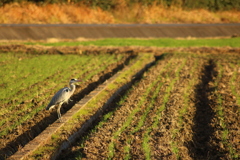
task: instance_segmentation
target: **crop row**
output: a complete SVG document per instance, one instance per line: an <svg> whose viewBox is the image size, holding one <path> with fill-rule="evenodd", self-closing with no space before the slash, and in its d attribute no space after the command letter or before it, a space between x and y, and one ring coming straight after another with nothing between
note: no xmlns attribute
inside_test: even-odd
<svg viewBox="0 0 240 160"><path fill-rule="evenodd" d="M239 134L235 134L239 127L240 103L239 90L240 84L239 86L239 81L237 77L239 78L240 74L240 61L235 57L231 57L232 63L221 62L223 61L218 61L216 65L216 70L218 71L218 75L216 76L216 80L210 86L216 88L214 95L216 99L217 106L214 110L218 119L217 124L221 130L216 131L214 134L221 139L220 145L222 150L222 148L226 149L229 154L226 158L231 159L237 159L240 155L239 151L240 149L240 142L239 138L240 138Z"/></svg>

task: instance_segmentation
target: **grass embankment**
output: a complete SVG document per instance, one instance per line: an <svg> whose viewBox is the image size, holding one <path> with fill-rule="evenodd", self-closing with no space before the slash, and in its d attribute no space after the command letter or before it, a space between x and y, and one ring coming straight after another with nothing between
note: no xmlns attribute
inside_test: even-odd
<svg viewBox="0 0 240 160"><path fill-rule="evenodd" d="M180 7L165 7L162 5L157 5L157 3L153 3L150 5L145 5L137 3L130 5L125 1L121 1L111 10L103 10L96 6L94 7L89 7L85 5L81 4L49 4L39 5L32 3L17 3L7 4L0 8L0 23L7 24L12 24L21 23L25 24L29 23L38 24L48 24L67 23L65 24L74 23L92 23L96 24L121 23L239 23L240 12L232 10L228 11L217 11L213 12L205 9L187 9L185 10Z"/></svg>
<svg viewBox="0 0 240 160"><path fill-rule="evenodd" d="M46 43L41 43L29 42L23 44L29 45L33 45L54 46L80 46L78 45L89 46L93 45L96 46L143 46L148 47L146 46L161 47L227 47L225 46L234 47L240 47L240 39L239 37L237 38L229 38L209 39L200 39L202 38L196 39L175 39L171 38L151 39L139 39L127 38L123 39L119 38L112 38L106 39L94 40L75 42L66 42Z"/></svg>
<svg viewBox="0 0 240 160"><path fill-rule="evenodd" d="M97 96L92 99L86 104L65 123L57 132L53 134L51 139L44 145L39 148L31 154L28 158L39 159L37 158L42 158L43 155L46 155L49 159L66 139L65 137L72 134L72 132L77 129L75 128L80 128L82 124L92 116L98 110L105 104L106 100L106 99L110 98L115 91L120 87L130 82L132 78L132 76L136 74L136 72L140 71L142 68L152 60L152 55L150 54L143 54L136 62L127 69L120 73L118 77L112 82L108 85L107 85L105 89L100 92Z"/></svg>
<svg viewBox="0 0 240 160"><path fill-rule="evenodd" d="M106 54L100 55L92 55L84 56L70 55L66 56L56 55L48 55L34 56L26 54L19 54L7 53L1 55L2 58L0 64L2 68L0 72L1 80L1 86L0 90L2 94L0 96L1 101L0 103L1 107L0 120L1 127L0 137L6 136L18 128L25 122L31 119L35 114L44 109L50 100L49 98L60 89L59 86L66 86L71 78L78 78L87 81L99 73L105 70L107 66L115 63L119 60L123 58L121 55L110 55Z"/></svg>

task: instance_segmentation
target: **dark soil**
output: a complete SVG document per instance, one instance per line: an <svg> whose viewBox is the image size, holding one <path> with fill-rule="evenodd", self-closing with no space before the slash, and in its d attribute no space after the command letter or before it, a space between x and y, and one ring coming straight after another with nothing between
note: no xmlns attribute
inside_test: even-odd
<svg viewBox="0 0 240 160"><path fill-rule="evenodd" d="M225 159L224 155L224 151L220 149L220 147L217 142L222 141L213 135L213 134L216 129L216 125L214 124L214 120L216 117L216 113L214 112L214 108L216 105L216 100L214 97L210 98L215 88L211 88L209 84L213 82L213 80L217 75L216 67L215 63L211 58L202 70L201 82L196 86L196 90L195 97L197 101L195 106L196 108L196 112L193 121L194 121L194 125L192 126L193 134L191 145L188 146L190 152L190 156L194 159L218 159L222 158Z"/></svg>

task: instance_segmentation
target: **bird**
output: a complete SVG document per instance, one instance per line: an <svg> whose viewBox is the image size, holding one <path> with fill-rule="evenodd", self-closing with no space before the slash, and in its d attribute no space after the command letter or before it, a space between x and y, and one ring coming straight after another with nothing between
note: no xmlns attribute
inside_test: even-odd
<svg viewBox="0 0 240 160"><path fill-rule="evenodd" d="M79 82L81 82L81 80L73 79L72 78L69 82L69 84L70 88L66 87L59 90L52 98L50 102L46 108L46 110L51 110L55 108L56 106L57 108L57 112L59 121L62 122L61 117L61 115L60 110L63 103L69 103L67 102L71 99L70 98L74 92L76 87L74 83Z"/></svg>

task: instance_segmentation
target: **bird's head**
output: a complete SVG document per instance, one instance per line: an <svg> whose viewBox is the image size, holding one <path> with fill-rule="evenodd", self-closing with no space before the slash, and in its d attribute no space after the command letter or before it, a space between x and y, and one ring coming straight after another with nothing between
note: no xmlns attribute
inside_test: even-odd
<svg viewBox="0 0 240 160"><path fill-rule="evenodd" d="M81 82L81 80L75 79L71 79L70 82L71 83Z"/></svg>

